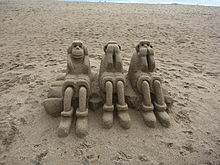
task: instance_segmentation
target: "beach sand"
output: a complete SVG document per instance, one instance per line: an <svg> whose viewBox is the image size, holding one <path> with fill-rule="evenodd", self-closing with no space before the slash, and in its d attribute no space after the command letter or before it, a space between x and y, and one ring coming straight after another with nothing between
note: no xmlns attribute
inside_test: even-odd
<svg viewBox="0 0 220 165"><path fill-rule="evenodd" d="M47 0L43 1L15 0L8 1L0 0L0 165L6 165L57 165L64 164L68 165L89 164L155 165L220 165L220 7L211 7L176 5L119 4L107 3L60 2ZM101 110L89 111L89 135L82 139L76 137L74 123L68 138L57 138L57 130L60 118L54 118L46 114L42 103L47 96L49 86L59 74L64 72L66 68L66 50L73 40L82 40L88 48L92 70L98 72L104 45L110 40L114 40L121 44L124 67L127 71L136 44L143 39L148 39L154 47L157 71L163 79L163 85L170 93L174 101L173 107L169 113L171 117L171 128L164 128L158 122L155 128L149 128L145 125L140 112L133 109L129 109L132 121L132 125L129 130L125 130L120 127L116 118L112 129L102 129Z"/></svg>

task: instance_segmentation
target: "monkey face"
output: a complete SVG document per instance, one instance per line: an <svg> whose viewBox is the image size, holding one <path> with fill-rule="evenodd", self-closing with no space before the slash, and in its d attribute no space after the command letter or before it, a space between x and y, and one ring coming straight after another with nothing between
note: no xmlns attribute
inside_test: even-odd
<svg viewBox="0 0 220 165"><path fill-rule="evenodd" d="M85 54L84 53L84 48L82 42L73 42L72 46L70 47L72 48L71 53L71 57L77 59L83 58Z"/></svg>
<svg viewBox="0 0 220 165"><path fill-rule="evenodd" d="M147 41L140 41L140 43L136 46L136 50L138 54L138 56L147 56L148 48L149 47L153 47L149 44L151 43Z"/></svg>

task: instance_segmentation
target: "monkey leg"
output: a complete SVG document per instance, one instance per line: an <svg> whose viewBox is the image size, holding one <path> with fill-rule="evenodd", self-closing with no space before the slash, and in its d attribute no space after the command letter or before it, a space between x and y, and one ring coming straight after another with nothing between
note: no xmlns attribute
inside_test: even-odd
<svg viewBox="0 0 220 165"><path fill-rule="evenodd" d="M131 122L131 121L128 111L128 106L125 102L124 87L124 83L122 81L118 81L117 84L117 88L118 104L116 106L117 108L119 120L122 127L126 129L130 128Z"/></svg>
<svg viewBox="0 0 220 165"><path fill-rule="evenodd" d="M106 97L106 102L103 107L103 114L102 118L103 122L103 127L106 128L111 128L113 124L113 113L114 107L112 103L113 91L113 86L112 82L108 81L107 81L105 85Z"/></svg>
<svg viewBox="0 0 220 165"><path fill-rule="evenodd" d="M76 135L80 137L86 136L88 133L88 116L87 99L87 90L84 86L80 87L79 92L79 107L76 111L77 120L76 121Z"/></svg>
<svg viewBox="0 0 220 165"><path fill-rule="evenodd" d="M147 81L143 81L142 86L143 100L141 108L141 111L145 122L148 127L153 127L151 128L155 127L156 119L155 115L153 111L154 108L152 102L151 103L150 89L149 85Z"/></svg>
<svg viewBox="0 0 220 165"><path fill-rule="evenodd" d="M166 108L166 105L164 99L163 93L162 90L162 86L159 80L155 80L153 83L153 85L155 92L155 99L156 99L154 103L155 108L155 112L156 116L160 122L164 127L169 127L170 125L170 118L166 111L165 112Z"/></svg>
<svg viewBox="0 0 220 165"><path fill-rule="evenodd" d="M64 95L63 103L64 109L62 113L61 111L61 119L60 124L58 130L58 136L60 137L64 137L68 135L69 133L72 122L73 116L72 117L73 113L72 101L73 95L73 91L72 87L69 87L65 90Z"/></svg>

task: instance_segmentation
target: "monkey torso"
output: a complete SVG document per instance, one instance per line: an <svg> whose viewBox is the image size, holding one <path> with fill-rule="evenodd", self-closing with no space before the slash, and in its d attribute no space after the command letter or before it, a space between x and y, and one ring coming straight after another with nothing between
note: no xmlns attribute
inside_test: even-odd
<svg viewBox="0 0 220 165"><path fill-rule="evenodd" d="M76 59L69 57L68 56L67 69L67 76L68 74L71 75L79 75L81 74L90 75L91 72L89 62L87 58L89 57L85 57L81 59Z"/></svg>
<svg viewBox="0 0 220 165"><path fill-rule="evenodd" d="M135 52L132 57L129 68L128 73L128 77L130 81L132 86L136 88L137 82L140 77L143 76L149 77L150 75L150 73L147 67L143 65L142 66L141 58L139 58L137 53Z"/></svg>

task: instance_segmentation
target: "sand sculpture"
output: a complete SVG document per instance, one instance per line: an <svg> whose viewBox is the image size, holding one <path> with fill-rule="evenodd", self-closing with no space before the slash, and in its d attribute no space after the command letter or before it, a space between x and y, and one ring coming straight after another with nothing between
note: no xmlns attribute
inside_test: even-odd
<svg viewBox="0 0 220 165"><path fill-rule="evenodd" d="M128 111L128 107L139 110L142 114L146 125L150 127L155 127L156 117L164 127L169 127L170 123L169 116L166 111L172 104L172 99L168 94L166 90L162 89L161 83L161 79L154 74L155 67L154 54L153 49L150 43L146 41L142 41L137 45L136 50L132 57L128 73L126 76L123 69L122 58L120 54L121 48L115 41L109 41L104 47L105 54L102 58L99 73L93 74L91 71L88 53L87 49L81 41L74 41L67 51L67 67L65 75L57 78L55 82L51 84L48 94L48 97L43 104L47 113L55 117L61 116L61 120L58 129L58 137L64 137L69 134L74 116L76 117L76 135L80 137L86 136L88 133L88 115L89 109L94 111L102 107L102 119L104 128L111 128L113 124L113 113L117 111L118 118L121 126L126 129L130 128L131 120Z"/></svg>
<svg viewBox="0 0 220 165"><path fill-rule="evenodd" d="M105 55L103 56L100 67L99 80L99 86L100 84L101 91L105 93L105 102L103 108L103 114L102 118L103 122L103 126L106 128L111 128L113 123L113 114L114 108L113 101L115 101L117 112L121 126L126 129L130 128L130 117L128 113L128 106L125 101L125 85L126 81L125 76L123 72L123 69L122 58L120 54L120 47L116 42L112 41L110 41L104 48Z"/></svg>
<svg viewBox="0 0 220 165"><path fill-rule="evenodd" d="M142 101L140 110L143 116L145 122L147 126L151 127L155 127L156 119L155 114L161 123L164 127L169 127L170 123L170 121L169 116L165 110L166 110L166 106L161 83L161 79L153 74L155 67L154 53L152 45L147 41L141 41L136 47L136 51L133 55L130 64L128 73L128 77L134 90L140 94L141 94L143 98ZM155 99L152 104L151 93Z"/></svg>
<svg viewBox="0 0 220 165"><path fill-rule="evenodd" d="M61 90L61 94L63 99L63 106L61 114L61 119L60 124L58 130L58 134L60 137L67 136L69 133L73 118L74 108L76 109L76 134L79 136L83 136L87 135L88 131L88 99L90 91L90 86L91 70L90 65L87 48L83 44L81 41L74 41L68 49L67 62L67 67L66 74L63 81L59 82L58 80L54 86L54 87L58 86L58 90ZM51 93L55 95L56 91ZM54 100L51 104L53 104Z"/></svg>

